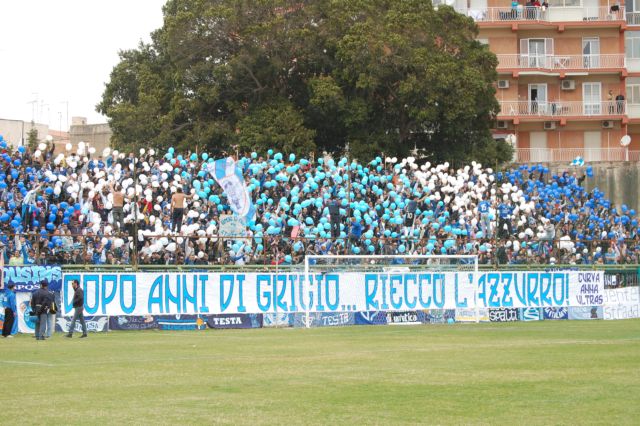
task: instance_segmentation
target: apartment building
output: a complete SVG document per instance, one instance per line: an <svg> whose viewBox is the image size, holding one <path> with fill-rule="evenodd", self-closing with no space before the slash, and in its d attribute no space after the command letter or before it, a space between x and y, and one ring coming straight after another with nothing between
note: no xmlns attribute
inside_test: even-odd
<svg viewBox="0 0 640 426"><path fill-rule="evenodd" d="M516 160L523 162L554 161L570 161L577 156L582 156L587 161L640 161L640 0L635 0L630 4L596 0L548 0L548 6L537 6L509 0L454 0L450 3L457 11L474 19L479 27L479 40L486 43L497 56L499 77L496 95L501 107L494 131L496 137L515 135ZM630 144L622 146L621 141L626 134L630 137Z"/></svg>

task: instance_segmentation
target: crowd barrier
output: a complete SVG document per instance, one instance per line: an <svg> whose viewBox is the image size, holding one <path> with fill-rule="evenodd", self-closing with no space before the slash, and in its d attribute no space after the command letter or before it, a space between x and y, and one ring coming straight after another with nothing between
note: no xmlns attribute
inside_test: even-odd
<svg viewBox="0 0 640 426"><path fill-rule="evenodd" d="M133 273L94 273L64 272L60 266L3 267L4 284L16 284L18 311L18 331L32 334L34 325L29 306L31 292L38 288L40 280L47 279L62 311L56 317L56 330L67 333L72 312L70 281L78 278L85 291L85 313L89 331L161 329L166 330L188 330L275 327L322 327L354 325L428 324L466 322L496 322L558 320L606 320L640 318L640 289L637 278L638 269L595 271L562 270L532 271L480 271L474 287L470 272L330 273L312 275L308 283L300 272L274 273L233 273L211 272L167 273L155 272Z"/></svg>
<svg viewBox="0 0 640 426"><path fill-rule="evenodd" d="M382 247L390 247L394 243L404 244L417 249L433 245L431 253L439 253L450 236L393 236L378 235L368 238L364 235L356 242L349 242L346 235L335 239L303 236L300 232L291 230L285 235L264 235L260 236L209 234L202 236L190 234L176 234L171 236L147 234L140 236L136 247L124 236L100 237L82 234L62 233L29 233L7 234L8 241L22 240L24 245L32 249L27 252L33 263L41 265L63 263L67 267L85 268L92 267L99 269L111 266L120 267L125 265L136 271L155 266L213 267L230 266L236 262L229 252L236 246L242 246L243 258L242 266L280 264L284 266L303 263L304 254L321 254L317 245L332 241L337 244L336 254L346 255L353 252L349 249L357 245L363 253L382 254ZM538 263L538 256L542 253L559 260L572 251L594 253L599 247L604 255L612 242L621 243L620 239L542 239L535 236L523 241L518 257L518 267L522 268L525 264ZM490 263L497 261L497 250L501 239L494 238L471 238L459 241L454 245L456 254L480 254L480 245L490 242L494 247L487 257ZM183 245L186 241L195 247L193 254L208 253L206 257L187 260ZM98 243L111 257L101 260L93 256ZM640 262L639 256L633 256L629 259L621 257L617 263ZM636 247L637 239L626 239L625 244L629 247ZM11 243L8 248L10 255L15 254L15 247ZM366 250L371 243L377 251L370 253ZM526 256L527 248L531 248L531 254ZM24 255L18 254L21 262Z"/></svg>

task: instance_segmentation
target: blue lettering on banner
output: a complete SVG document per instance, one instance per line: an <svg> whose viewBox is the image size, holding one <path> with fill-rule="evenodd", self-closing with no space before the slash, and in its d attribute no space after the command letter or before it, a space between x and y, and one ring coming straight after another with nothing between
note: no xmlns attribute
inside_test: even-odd
<svg viewBox="0 0 640 426"><path fill-rule="evenodd" d="M40 282L45 280L48 284L49 291L60 291L62 284L62 271L60 266L46 266L30 265L28 266L5 266L2 271L5 286L11 284L15 285L15 291L20 292L32 292L40 288Z"/></svg>
<svg viewBox="0 0 640 426"><path fill-rule="evenodd" d="M519 319L522 321L535 321L542 320L543 316L541 308L519 308Z"/></svg>
<svg viewBox="0 0 640 426"><path fill-rule="evenodd" d="M391 272L365 273L351 272L302 274L296 273L130 273L126 274L100 273L80 273L64 274L62 306L65 316L72 313L72 295L71 280L78 279L85 292L85 312L89 315L102 315L117 316L224 314L256 313L256 314L322 312L327 313L385 311L419 311L435 309L530 308L581 306L597 306L603 303L603 272L582 273L574 271L526 272L478 272L475 284L471 272Z"/></svg>
<svg viewBox="0 0 640 426"><path fill-rule="evenodd" d="M356 325L386 325L387 323L385 312L377 311L368 311L366 312L356 312L354 315L354 321Z"/></svg>
<svg viewBox="0 0 640 426"><path fill-rule="evenodd" d="M544 320L568 320L568 309L565 307L547 307L543 309Z"/></svg>

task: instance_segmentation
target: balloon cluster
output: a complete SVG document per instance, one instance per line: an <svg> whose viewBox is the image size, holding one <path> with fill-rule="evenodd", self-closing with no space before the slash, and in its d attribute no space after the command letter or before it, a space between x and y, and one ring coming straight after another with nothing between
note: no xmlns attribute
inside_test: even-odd
<svg viewBox="0 0 640 426"><path fill-rule="evenodd" d="M282 262L294 263L309 251L363 254L436 254L475 253L493 255L500 245L508 246L514 255L540 252L543 245L539 241L550 235L549 225L559 232L556 247L575 254L584 247L584 241L635 236L637 225L636 212L623 206L617 211L598 189L587 192L575 176L567 173L555 175L542 165L523 165L513 170L496 172L476 162L455 169L448 163L434 165L409 157L402 159L377 157L366 163L342 158L321 157L314 161L268 150L265 156L254 152L236 160L257 211L256 220L246 224L246 233L224 250L235 262L243 262L248 255L258 256L267 255L275 239L288 241L280 250ZM144 256L164 255L183 256L208 261L209 242L215 240L221 229L221 217L232 213L227 195L208 172L214 157L206 153L179 154L173 147L158 153L153 149L140 149L139 155L128 155L106 148L98 159L94 148L81 142L74 153L69 143L64 152L45 159L46 144L30 155L23 146L11 153L6 142L0 137L0 161L5 162L0 177L0 191L6 194L7 205L0 207L0 227L4 233L39 232L47 239L47 247L53 250L63 249L70 245L64 237L52 234L79 231L101 236L101 249L126 249L138 245ZM179 188L188 196L180 237L172 232L171 199ZM120 235L112 210L116 188L128 197L123 212L123 223L130 235ZM508 206L512 231L506 233L498 213L501 206ZM338 224L332 225L336 220L329 212L334 206L339 212ZM584 159L576 158L571 165L584 166ZM584 175L593 176L592 166L586 166ZM488 209L480 213L479 204L488 202ZM190 240L184 236L193 237L194 249L188 246ZM134 221L138 227L135 235L131 233Z"/></svg>

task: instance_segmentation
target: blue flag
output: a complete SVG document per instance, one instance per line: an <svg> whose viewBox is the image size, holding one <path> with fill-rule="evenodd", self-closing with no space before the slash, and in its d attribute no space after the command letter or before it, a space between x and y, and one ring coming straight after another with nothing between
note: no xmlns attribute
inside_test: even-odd
<svg viewBox="0 0 640 426"><path fill-rule="evenodd" d="M255 208L253 204L242 174L242 171L237 167L234 159L230 157L225 159L221 159L209 164L207 168L210 173L222 188L224 193L227 197L230 206L233 212L239 216L244 217L247 223L255 219Z"/></svg>

